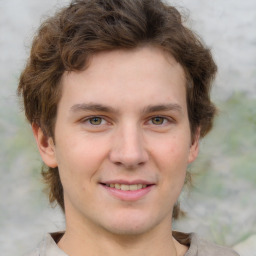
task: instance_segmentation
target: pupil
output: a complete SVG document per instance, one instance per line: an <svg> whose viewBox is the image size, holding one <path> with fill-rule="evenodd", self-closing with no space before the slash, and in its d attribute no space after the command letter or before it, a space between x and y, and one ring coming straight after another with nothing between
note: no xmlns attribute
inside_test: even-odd
<svg viewBox="0 0 256 256"><path fill-rule="evenodd" d="M97 117L95 117L91 119L90 122L91 124L98 125L101 123L101 118Z"/></svg>
<svg viewBox="0 0 256 256"><path fill-rule="evenodd" d="M163 118L161 117L156 117L153 119L153 123L158 124L162 124L163 122Z"/></svg>

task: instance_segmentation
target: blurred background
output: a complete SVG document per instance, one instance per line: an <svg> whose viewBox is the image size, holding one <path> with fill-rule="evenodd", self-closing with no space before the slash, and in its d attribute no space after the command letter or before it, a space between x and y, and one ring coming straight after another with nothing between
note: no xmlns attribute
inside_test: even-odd
<svg viewBox="0 0 256 256"><path fill-rule="evenodd" d="M194 231L204 237L217 243L232 246L239 244L256 234L256 75L256 0L217 0L213 1L197 0L174 0L170 2L189 17L187 23L204 41L211 49L219 68L218 74L212 94L213 98L219 109L219 114L216 120L214 129L201 143L200 155L196 163L189 167L193 175L193 185L191 190L185 188L181 198L181 206L187 213L185 217L174 223L174 228L180 230L188 232ZM45 233L64 229L64 219L58 207L52 208L49 204L46 196L43 191L43 187L40 171L41 161L34 142L30 128L26 122L16 96L16 91L19 75L25 64L29 51L33 35L41 21L69 1L51 0L38 1L28 0L12 0L8 1L0 0L0 142L0 242L1 254L7 256L24 254L33 248L41 239ZM256 255L252 253L246 254L241 248L241 255Z"/></svg>

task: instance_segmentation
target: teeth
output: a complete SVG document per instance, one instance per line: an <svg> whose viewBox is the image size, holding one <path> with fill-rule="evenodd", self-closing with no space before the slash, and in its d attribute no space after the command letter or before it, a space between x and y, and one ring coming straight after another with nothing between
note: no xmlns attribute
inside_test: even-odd
<svg viewBox="0 0 256 256"><path fill-rule="evenodd" d="M144 188L145 188L148 186L144 184L134 184L130 185L124 184L106 184L106 186L120 190L127 191L133 191L138 190Z"/></svg>
<svg viewBox="0 0 256 256"><path fill-rule="evenodd" d="M137 187L139 189L140 189L144 186L142 184L138 184Z"/></svg>
<svg viewBox="0 0 256 256"><path fill-rule="evenodd" d="M121 184L121 190L127 191L130 190L130 186L128 185Z"/></svg>
<svg viewBox="0 0 256 256"><path fill-rule="evenodd" d="M130 185L129 188L131 190L138 190L138 185L134 184L132 185Z"/></svg>
<svg viewBox="0 0 256 256"><path fill-rule="evenodd" d="M117 189L121 189L121 188L120 184L114 184L114 187Z"/></svg>
<svg viewBox="0 0 256 256"><path fill-rule="evenodd" d="M139 184L137 185L138 189L142 189L143 185L141 184ZM145 186L146 188L146 185Z"/></svg>

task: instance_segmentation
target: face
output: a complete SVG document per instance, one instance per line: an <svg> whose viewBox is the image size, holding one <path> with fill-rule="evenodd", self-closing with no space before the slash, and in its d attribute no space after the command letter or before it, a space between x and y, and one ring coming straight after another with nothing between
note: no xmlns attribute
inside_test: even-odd
<svg viewBox="0 0 256 256"><path fill-rule="evenodd" d="M91 60L88 68L84 71L65 73L62 80L62 95L58 108L55 130L55 142L50 138L40 137L40 130L35 132L42 157L47 165L53 167L58 166L64 190L65 209L67 225L92 227L116 234L138 234L149 231L161 226L166 226L170 228L173 207L182 189L186 173L187 165L196 158L198 150L198 143L197 139L191 146L191 136L186 103L185 75L181 65L176 62L174 58L159 49L147 46L133 50L118 50L95 54Z"/></svg>

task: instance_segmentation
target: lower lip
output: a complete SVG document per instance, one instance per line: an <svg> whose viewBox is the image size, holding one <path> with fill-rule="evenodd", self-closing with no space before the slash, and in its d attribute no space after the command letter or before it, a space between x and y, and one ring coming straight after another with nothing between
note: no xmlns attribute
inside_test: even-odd
<svg viewBox="0 0 256 256"><path fill-rule="evenodd" d="M129 190L127 191L121 190L114 188L109 187L101 184L111 195L121 200L126 201L135 201L140 199L147 195L152 189L153 185L150 185L145 188L140 189L136 190Z"/></svg>

